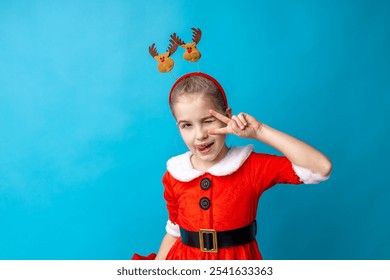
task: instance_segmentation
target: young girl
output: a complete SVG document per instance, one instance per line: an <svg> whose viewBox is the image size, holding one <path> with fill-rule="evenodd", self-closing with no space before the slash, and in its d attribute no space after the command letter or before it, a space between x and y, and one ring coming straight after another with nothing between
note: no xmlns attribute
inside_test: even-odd
<svg viewBox="0 0 390 280"><path fill-rule="evenodd" d="M169 217L166 228L167 233L163 239L156 259L262 259L255 237L257 229L256 222L256 215L259 198L264 191L278 183L298 184L302 183L311 184L325 180L329 176L332 166L328 158L309 145L291 136L260 122L245 112L232 116L232 110L228 106L224 90L216 80L207 74L197 72L188 74L178 79L172 88L169 98L170 107L184 142L189 149L187 153L171 158L167 163L167 171L163 177L164 191ZM240 137L256 139L273 147L281 152L284 156L279 156L255 153L252 145L228 148L225 142L227 134L233 134Z"/></svg>

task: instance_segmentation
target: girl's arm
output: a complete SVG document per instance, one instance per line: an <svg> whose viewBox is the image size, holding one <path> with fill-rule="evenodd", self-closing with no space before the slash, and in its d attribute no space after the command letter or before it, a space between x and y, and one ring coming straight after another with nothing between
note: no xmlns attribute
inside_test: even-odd
<svg viewBox="0 0 390 280"><path fill-rule="evenodd" d="M176 242L177 238L172 235L167 233L164 237L161 243L160 248L155 259L156 260L165 260L166 257L169 251L175 242Z"/></svg>
<svg viewBox="0 0 390 280"><path fill-rule="evenodd" d="M231 111L227 110L227 114L230 118L219 113L213 110L210 110L210 114L227 125L226 127L210 130L208 134L234 134L241 137L256 139L275 148L283 154L294 164L308 169L315 173L319 174L325 177L329 175L332 169L332 165L329 159L319 151L299 139L277 130L258 121L253 117L245 113L241 113L236 116L231 116Z"/></svg>
<svg viewBox="0 0 390 280"><path fill-rule="evenodd" d="M329 175L332 169L332 165L329 159L322 153L311 146L300 140L283 132L277 130L264 124L262 124L260 129L257 132L254 138L264 143L269 145L278 150L283 154L294 164L309 169L314 173L320 174L325 177Z"/></svg>

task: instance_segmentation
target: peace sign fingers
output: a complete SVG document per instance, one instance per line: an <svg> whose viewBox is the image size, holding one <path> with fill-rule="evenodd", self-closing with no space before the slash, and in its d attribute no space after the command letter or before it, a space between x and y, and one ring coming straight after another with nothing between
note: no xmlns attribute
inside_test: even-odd
<svg viewBox="0 0 390 280"><path fill-rule="evenodd" d="M234 134L239 135L239 130L244 128L244 126L240 120L235 116L234 115L231 119L213 110L209 110L210 114L219 120L227 125L227 126L222 128L214 129L209 130L209 134L213 135L222 134Z"/></svg>
<svg viewBox="0 0 390 280"><path fill-rule="evenodd" d="M210 129L208 134L215 135L232 134L233 132L231 128L229 127L229 123L232 121L229 118L214 110L210 109L209 112L209 113L217 119L226 124L227 126L220 128Z"/></svg>
<svg viewBox="0 0 390 280"><path fill-rule="evenodd" d="M237 116L235 115L230 118L217 112L213 110L210 110L209 113L217 119L226 124L226 127L214 129L210 129L208 133L211 135L230 134L234 134L240 137L249 138L254 138L261 127L262 124L253 117L245 113L239 113Z"/></svg>
<svg viewBox="0 0 390 280"><path fill-rule="evenodd" d="M210 114L219 120L226 124L230 124L229 123L231 119L212 109L210 109L209 112Z"/></svg>
<svg viewBox="0 0 390 280"><path fill-rule="evenodd" d="M230 127L226 126L227 127L212 129L211 129L207 132L211 135L222 135L231 134L233 133Z"/></svg>

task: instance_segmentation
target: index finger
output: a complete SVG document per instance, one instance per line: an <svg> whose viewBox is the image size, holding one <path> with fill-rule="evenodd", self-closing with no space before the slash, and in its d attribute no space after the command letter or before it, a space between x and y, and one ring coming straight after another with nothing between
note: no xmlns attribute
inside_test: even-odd
<svg viewBox="0 0 390 280"><path fill-rule="evenodd" d="M218 112L214 111L216 110L210 109L209 112L210 114L226 124L228 124L230 121L231 120L227 117Z"/></svg>

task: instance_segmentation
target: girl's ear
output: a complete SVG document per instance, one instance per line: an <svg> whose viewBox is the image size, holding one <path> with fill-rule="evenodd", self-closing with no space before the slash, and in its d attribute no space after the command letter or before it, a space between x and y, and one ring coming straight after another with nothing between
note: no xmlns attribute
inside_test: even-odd
<svg viewBox="0 0 390 280"><path fill-rule="evenodd" d="M225 112L225 115L230 119L232 116L232 109L229 107L228 107Z"/></svg>

